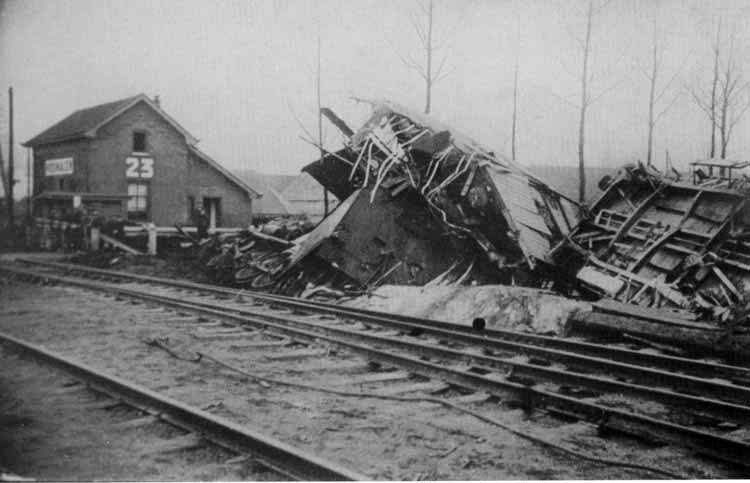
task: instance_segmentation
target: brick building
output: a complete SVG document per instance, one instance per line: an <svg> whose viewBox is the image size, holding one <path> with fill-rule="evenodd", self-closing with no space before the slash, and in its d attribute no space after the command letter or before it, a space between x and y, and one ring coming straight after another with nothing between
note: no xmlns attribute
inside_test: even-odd
<svg viewBox="0 0 750 483"><path fill-rule="evenodd" d="M133 97L76 111L28 141L23 145L33 148L34 212L36 216L52 217L63 216L82 206L106 216L119 216L136 221L150 221L159 226L170 226L177 222L192 224L195 209L203 206L213 226L248 226L252 220L252 201L260 196L257 192L196 147L197 139L159 107L158 98L153 100L142 94Z"/></svg>

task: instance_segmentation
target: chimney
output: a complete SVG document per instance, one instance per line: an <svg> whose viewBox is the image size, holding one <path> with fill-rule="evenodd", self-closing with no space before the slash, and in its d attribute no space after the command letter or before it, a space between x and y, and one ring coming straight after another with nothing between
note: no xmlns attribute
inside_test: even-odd
<svg viewBox="0 0 750 483"><path fill-rule="evenodd" d="M155 95L153 101L154 102L156 106L160 108L160 97L159 95Z"/></svg>

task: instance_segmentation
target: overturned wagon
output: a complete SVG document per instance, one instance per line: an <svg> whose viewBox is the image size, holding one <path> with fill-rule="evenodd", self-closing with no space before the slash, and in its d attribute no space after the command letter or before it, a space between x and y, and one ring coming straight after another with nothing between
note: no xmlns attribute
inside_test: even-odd
<svg viewBox="0 0 750 483"><path fill-rule="evenodd" d="M346 201L310 235L299 256L314 252L361 283L401 283L422 284L436 277L456 273L453 279L542 284L552 272L548 253L579 223L580 213L578 205L511 161L488 150L464 135L424 115L410 111L391 102L373 102L373 114L356 133L329 111L323 111L346 137L345 149L327 155L304 169L339 198Z"/></svg>
<svg viewBox="0 0 750 483"><path fill-rule="evenodd" d="M615 178L603 180L604 192L591 207L591 215L572 232L568 240L556 253L557 259L571 268L583 288L597 295L636 305L653 307L713 309L737 303L742 297L743 288L750 279L750 217L747 210L748 177L739 172L750 163L693 162L691 176L683 177L675 171L668 176L642 164L625 166Z"/></svg>

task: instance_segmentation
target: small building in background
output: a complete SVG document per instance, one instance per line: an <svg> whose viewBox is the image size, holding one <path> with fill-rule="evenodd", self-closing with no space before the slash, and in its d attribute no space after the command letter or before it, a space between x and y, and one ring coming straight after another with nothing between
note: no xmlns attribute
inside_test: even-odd
<svg viewBox="0 0 750 483"><path fill-rule="evenodd" d="M324 189L322 185L306 172L302 172L293 179L281 192L281 196L283 196L296 211L304 213L312 222L317 223L325 216ZM339 201L330 191L328 194L328 208L329 214L338 205Z"/></svg>
<svg viewBox="0 0 750 483"><path fill-rule="evenodd" d="M254 204L254 219L259 223L280 217L307 217L311 222L318 223L324 216L324 202L323 187L311 176L304 172L294 175L271 174L263 173L252 170L246 170L238 173L241 178L262 195ZM329 213L337 206L340 201L329 191Z"/></svg>
<svg viewBox="0 0 750 483"><path fill-rule="evenodd" d="M33 149L33 175L34 212L36 216L56 218L68 215L81 207L104 216L125 218L138 222L152 222L159 226L170 226L175 223L192 224L199 207L204 209L212 227L237 227L251 225L253 213L253 200L259 197L259 193L198 148L196 139L160 107L158 97L153 100L144 94L76 111L23 144Z"/></svg>

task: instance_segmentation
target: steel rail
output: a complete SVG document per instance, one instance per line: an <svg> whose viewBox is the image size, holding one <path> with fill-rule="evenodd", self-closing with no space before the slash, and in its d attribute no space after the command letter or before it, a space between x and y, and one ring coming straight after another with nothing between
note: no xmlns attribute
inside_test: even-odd
<svg viewBox="0 0 750 483"><path fill-rule="evenodd" d="M636 378L640 384L648 383L683 391L712 394L712 396L744 404L750 400L750 388L710 379L706 379L632 364L604 358L584 355L541 346L527 344L463 332L458 332L437 327L425 327L402 321L396 317L391 318L381 315L378 324L406 331L422 330L434 336L442 337L447 340L473 344L478 347L521 354L534 358L565 364L572 368L585 371L596 370L620 377Z"/></svg>
<svg viewBox="0 0 750 483"><path fill-rule="evenodd" d="M702 361L667 355L644 353L632 350L593 343L499 329L487 329L480 332L466 325L329 304L290 297L177 280L134 274L126 272L93 268L79 265L39 261L19 258L18 261L28 264L101 275L107 277L117 277L179 288L203 291L232 296L244 296L297 309L355 319L359 321L373 323L395 328L444 336L449 334L454 341L468 333L472 337L463 339L474 344L480 336L484 346L494 346L499 349L523 350L534 357L556 357L552 352L535 352L532 346L556 349L567 353L576 352L590 356L606 362L621 362L628 365L643 364L670 371L683 371L709 378L723 377L729 379L750 380L750 368ZM560 362L572 362L566 355L558 354ZM585 364L599 365L598 360L589 360ZM511 348L510 343L524 344ZM627 367L622 367L622 371L628 371Z"/></svg>
<svg viewBox="0 0 750 483"><path fill-rule="evenodd" d="M246 427L181 402L136 384L98 370L80 362L52 352L42 347L0 332L0 342L8 344L67 372L96 390L124 403L158 416L170 423L192 432L217 445L231 449L241 454L249 454L261 464L283 475L296 479L322 481L364 480L369 479L337 464L327 461Z"/></svg>
<svg viewBox="0 0 750 483"><path fill-rule="evenodd" d="M576 384L599 391L620 392L693 409L707 411L715 416L742 423L750 421L750 408L744 404L750 400L750 389L721 382L672 373L554 350L502 341L492 341L476 336L460 333L445 333L436 330L432 333L438 333L449 339L457 338L465 342L472 342L481 347L489 345L511 351L574 364L576 368L599 369L614 374L637 378L639 384L603 378L571 371L545 367L538 365L439 347L430 344L368 334L361 335L371 342L394 345L411 350L418 348L424 352L430 351L433 356L470 361L475 364L512 370L515 376L539 379L563 385ZM211 303L190 301L194 305L231 311L239 314L257 316L256 312L247 309L221 307ZM642 385L646 382L711 395L711 399ZM339 336L360 337L360 332L346 329L332 328ZM293 319L271 314L263 314L263 317L286 323ZM111 286L121 293L134 296L142 294L119 286ZM320 325L304 320L304 327L320 330ZM718 400L715 395L740 403L735 404ZM91 288L86 280L81 280L85 287Z"/></svg>
<svg viewBox="0 0 750 483"><path fill-rule="evenodd" d="M654 418L601 405L503 379L481 375L426 361L421 358L400 354L355 342L354 337L371 342L374 336L358 332L352 334L353 338L344 339L327 334L340 334L343 329L316 325L325 332L295 328L269 319L280 319L310 326L309 322L296 321L266 314L244 315L235 310L146 293L106 284L36 272L19 271L33 277L45 278L100 291L111 293L195 312L233 320L242 325L246 324L273 329L305 340L329 342L363 354L373 359L407 369L422 376L441 379L451 384L503 397L508 394L519 398L531 407L535 405L581 418L599 424L601 428L614 430L638 437L649 436L661 441L681 445L722 460L750 467L750 444L718 435ZM420 356L430 355L449 350L420 344L417 351ZM478 356L460 353L464 359ZM387 344L391 340L384 338Z"/></svg>

